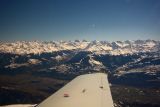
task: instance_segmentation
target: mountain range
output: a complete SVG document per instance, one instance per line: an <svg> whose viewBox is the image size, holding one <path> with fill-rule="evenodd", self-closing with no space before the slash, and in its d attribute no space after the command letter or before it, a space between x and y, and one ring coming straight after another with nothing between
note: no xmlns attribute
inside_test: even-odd
<svg viewBox="0 0 160 107"><path fill-rule="evenodd" d="M0 105L10 104L17 103L36 103L36 104L40 102L57 90L75 77L82 74L98 72L104 72L108 73L108 78L111 85L111 89L114 102L117 106L115 107L145 107L149 105L151 107L155 107L159 106L160 90L160 41L153 40L117 41L113 42L101 41L85 41L76 40L74 41L63 41L57 42L49 41L51 42L41 41L19 41L11 43L3 42L0 43L0 96L2 96L0 99Z"/></svg>
<svg viewBox="0 0 160 107"><path fill-rule="evenodd" d="M93 52L97 54L109 54L113 55L128 54L132 54L142 52L155 52L160 50L160 41L150 40L141 40L129 41L131 40L123 41L110 42L106 41L90 41L82 40L84 41L76 40L74 41L64 41L56 42L52 41L48 42L44 41L19 41L11 43L7 43L1 42L0 45L0 52L8 53L23 54L32 54L30 53L38 54L42 53L55 52L64 50L81 51Z"/></svg>

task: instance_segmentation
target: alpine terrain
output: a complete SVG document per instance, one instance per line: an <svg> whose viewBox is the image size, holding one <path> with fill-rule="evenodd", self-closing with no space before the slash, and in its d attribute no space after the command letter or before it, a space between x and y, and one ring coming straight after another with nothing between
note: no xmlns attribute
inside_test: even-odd
<svg viewBox="0 0 160 107"><path fill-rule="evenodd" d="M106 41L96 41L77 40L73 41L33 41L29 41L5 42L0 42L0 105L19 104L38 104L50 95L63 86L75 77L81 74L85 74L97 72L104 72L108 73L108 77L110 84L112 95L114 101L115 107L156 107L160 106L160 45L160 41L152 40L139 40L129 41L131 40L110 42Z"/></svg>

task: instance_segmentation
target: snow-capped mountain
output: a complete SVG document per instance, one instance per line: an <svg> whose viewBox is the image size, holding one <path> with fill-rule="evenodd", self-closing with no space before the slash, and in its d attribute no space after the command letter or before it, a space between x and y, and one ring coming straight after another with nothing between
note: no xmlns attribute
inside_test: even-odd
<svg viewBox="0 0 160 107"><path fill-rule="evenodd" d="M159 90L160 84L160 41L148 40L124 41L109 42L105 41L90 41L92 42L84 41L79 41L77 40L73 42L69 41L67 42L63 41L57 42L50 42L32 41L30 42L22 41L11 43L0 43L0 85L0 91L3 93L7 93L7 95L2 94L0 101L1 105L6 103L1 101L4 99L15 102L24 101L30 102L32 100L38 101L45 97L51 92L65 84L64 81L68 81L79 75L89 73L99 72L103 72L108 73L109 80L112 85L123 86L127 85L132 87L147 87L147 89L152 89L154 87ZM156 92L154 88L151 94L159 95L160 91ZM142 93L141 91L137 91L137 88L135 88L136 93ZM27 87L31 87L28 90L23 90ZM128 92L125 87L124 93ZM131 88L131 95L133 95L133 91ZM117 93L121 92L116 90ZM146 94L150 93L150 90Z"/></svg>
<svg viewBox="0 0 160 107"><path fill-rule="evenodd" d="M127 54L131 54L141 52L156 52L160 50L160 41L150 40L142 40L128 41L130 40L124 41L117 41L113 42L103 41L87 41L83 40L83 41L76 40L74 41L62 41L58 42L50 41L52 42L32 41L19 41L11 43L0 43L0 52L6 53L25 54L29 54L31 53L36 54L52 52L60 51L65 50L84 51L95 52L93 53L100 54L110 54L114 55Z"/></svg>

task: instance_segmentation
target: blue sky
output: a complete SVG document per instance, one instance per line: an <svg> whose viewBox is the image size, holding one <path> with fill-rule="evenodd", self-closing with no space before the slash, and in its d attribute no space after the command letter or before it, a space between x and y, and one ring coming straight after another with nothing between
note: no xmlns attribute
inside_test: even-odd
<svg viewBox="0 0 160 107"><path fill-rule="evenodd" d="M122 40L151 39L160 40L160 0L0 0L0 40L3 41L28 40L46 40L48 41L53 40L57 41L58 40L73 40L77 39L96 40L106 40L111 41Z"/></svg>

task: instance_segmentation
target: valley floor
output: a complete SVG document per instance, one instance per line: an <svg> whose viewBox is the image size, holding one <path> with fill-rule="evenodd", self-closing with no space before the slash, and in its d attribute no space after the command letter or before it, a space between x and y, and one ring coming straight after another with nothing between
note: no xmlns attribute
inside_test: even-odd
<svg viewBox="0 0 160 107"><path fill-rule="evenodd" d="M52 95L55 91L59 89L66 84L66 83L71 80L67 80L58 78L56 79L51 77L47 77L35 76L28 74L24 74L26 75L20 74L22 75L11 75L13 76L5 75L0 75L0 105L20 104L38 104L48 97L48 96ZM114 104L115 102L115 107L160 107L160 88L156 87L149 87L147 88L131 86L119 84L113 84L110 86Z"/></svg>

